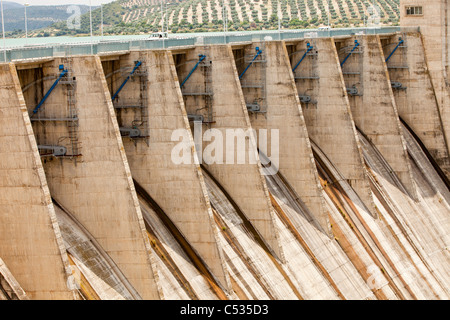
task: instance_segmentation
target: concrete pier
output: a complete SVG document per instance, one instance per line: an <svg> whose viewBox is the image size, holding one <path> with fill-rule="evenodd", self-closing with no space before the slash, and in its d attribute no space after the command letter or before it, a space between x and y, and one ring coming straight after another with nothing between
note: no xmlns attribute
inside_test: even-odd
<svg viewBox="0 0 450 320"><path fill-rule="evenodd" d="M423 38L421 34L411 32L393 36L386 39L382 39L383 49L385 58L389 58L387 64L399 115L408 125L420 139L442 170L450 177L450 167L449 148L443 126L445 119L443 119L439 110L439 98L433 85L431 76L423 45ZM403 43L395 50L401 40Z"/></svg>
<svg viewBox="0 0 450 320"><path fill-rule="evenodd" d="M202 151L203 163L207 169L219 182L254 226L266 243L280 259L284 259L278 241L278 233L273 220L275 214L271 204L267 187L263 174L262 166L256 148L256 136L251 130L251 125L236 68L231 46L199 46L194 49L180 52L174 51L179 80L182 84L199 59L199 55L205 55L206 57L201 67L194 72L182 88L187 114L203 117L202 131L207 134L205 140L202 133L196 135L196 146L198 151ZM245 146L244 150L240 150L240 145L236 146L235 141L244 141ZM239 151L245 151L244 159L240 158ZM195 123L190 122L195 132Z"/></svg>
<svg viewBox="0 0 450 320"><path fill-rule="evenodd" d="M127 128L140 127L142 138L122 137L133 177L160 206L204 261L221 285L227 290L229 286L228 276L224 263L221 246L214 223L212 211L195 149L172 55L170 51L147 51L132 53L113 60L106 58L103 64L106 75L115 75L108 77L108 84L112 96L135 65L135 61L140 61L144 64L137 70L142 74L133 78L120 93L115 102L116 112L120 125ZM181 130L180 134L185 133L186 146L181 151L187 153L187 163L177 163L177 159L172 159L172 154L179 144L181 140L176 130ZM142 82L145 82L146 90L141 90ZM125 108L139 105L143 108ZM120 73L113 73L118 70L124 70Z"/></svg>
<svg viewBox="0 0 450 320"><path fill-rule="evenodd" d="M1 258L0 261L0 300L29 300L29 297L27 295L5 264Z"/></svg>
<svg viewBox="0 0 450 320"><path fill-rule="evenodd" d="M49 190L24 100L15 66L11 64L0 64L0 222L0 257L18 283L30 299L51 300L56 299L60 300L75 299L75 295L68 287L68 278L71 273L67 256L56 219L55 213Z"/></svg>
<svg viewBox="0 0 450 320"><path fill-rule="evenodd" d="M260 130L269 130L268 137L271 130L277 130L279 135L279 141L276 141L279 154L277 166L281 174L286 178L287 182L298 195L298 200L303 201L310 210L314 219L325 232L330 234L328 215L325 209L324 201L316 167L314 163L309 137L291 69L290 63L284 42L268 42L264 43L256 43L242 47L233 47L239 76L243 74L241 81L241 85L249 112L252 128L256 130L259 142L261 139ZM244 72L253 58L256 54L256 48L261 49L260 59L255 60L245 73ZM272 146L272 139L267 138L267 150L273 153L276 146ZM255 101L260 109L259 111L251 111Z"/></svg>
<svg viewBox="0 0 450 320"><path fill-rule="evenodd" d="M115 115L103 73L100 58L95 56L87 56L64 60L55 60L44 64L41 72L44 80L42 89L35 88L27 91L25 96L30 114L35 107L36 96L34 92L41 90L45 93L55 81L51 76L59 74L61 64L68 70L69 75L64 82L59 84L39 111L33 116L34 130L39 143L47 145L64 145L67 149L67 154L59 158L50 156L43 158L45 171L52 196L63 206L93 235L134 287L143 299L159 299L162 293L158 291L156 270L152 269L153 261L149 243ZM36 70L23 68L20 74L23 87L26 87ZM75 122L61 119L74 118L79 119Z"/></svg>
<svg viewBox="0 0 450 320"><path fill-rule="evenodd" d="M353 116L357 128L363 132L375 145L388 162L412 198L417 199L415 186L413 180L404 138L401 130L397 107L392 90L387 67L385 61L379 36L368 35L366 36L359 36L337 43L339 56L341 63L348 59L342 67ZM354 41L358 41L359 45L352 53L351 50L356 46Z"/></svg>
<svg viewBox="0 0 450 320"><path fill-rule="evenodd" d="M300 42L288 43L288 47L291 54L291 63L293 70L307 50L308 42L313 48L294 72L299 96L309 98L310 102L304 98L302 106L309 134L311 138L333 162L357 193L372 214L376 216L372 195L369 186L358 137L354 123L335 45L333 39L315 39L311 41L307 40Z"/></svg>

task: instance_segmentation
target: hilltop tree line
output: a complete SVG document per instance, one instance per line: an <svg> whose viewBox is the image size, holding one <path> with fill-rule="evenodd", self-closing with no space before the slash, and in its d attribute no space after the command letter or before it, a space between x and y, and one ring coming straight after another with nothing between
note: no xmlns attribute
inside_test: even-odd
<svg viewBox="0 0 450 320"><path fill-rule="evenodd" d="M314 28L330 23L334 27L354 27L363 26L368 17L368 11L372 4L372 0L226 0L229 31L248 30L277 29L279 24L284 28ZM223 23L222 10L223 0L169 0L165 2L164 12L164 29L169 30L174 33L218 31L223 30ZM162 29L161 5L151 5L150 0L118 0L103 6L104 34L135 34L155 32ZM46 29L37 31L34 35L51 35L55 36L72 35L84 35L90 33L90 22L89 13L82 15L79 28L69 28L66 21L58 21ZM380 9L380 20L383 25L398 25L399 17L399 0L375 0ZM92 13L94 33L99 35L101 20L101 8L96 8Z"/></svg>

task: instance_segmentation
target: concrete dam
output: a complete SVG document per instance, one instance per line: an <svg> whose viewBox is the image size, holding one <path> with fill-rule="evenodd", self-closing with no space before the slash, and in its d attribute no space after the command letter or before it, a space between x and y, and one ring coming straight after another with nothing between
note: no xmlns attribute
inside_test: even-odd
<svg viewBox="0 0 450 320"><path fill-rule="evenodd" d="M131 50L13 60L0 66L0 300L28 299L235 300L367 300L446 300L450 298L450 148L449 91L432 67L427 30L400 29L394 32L332 36L308 36L215 44L199 43L160 49Z"/></svg>

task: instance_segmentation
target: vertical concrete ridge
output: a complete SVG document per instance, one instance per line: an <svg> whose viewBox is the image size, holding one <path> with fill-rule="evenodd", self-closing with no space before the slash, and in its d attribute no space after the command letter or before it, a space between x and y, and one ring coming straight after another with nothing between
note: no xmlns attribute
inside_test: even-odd
<svg viewBox="0 0 450 320"><path fill-rule="evenodd" d="M214 217L211 204L203 174L198 157L198 155L190 127L189 121L184 102L174 61L172 55L168 56L169 51L167 51L166 55L170 66L170 70L174 87L175 87L179 103L179 107L183 117L184 125L189 137L189 143L192 147L192 151L193 163L196 168L196 171L207 209L207 213L209 218L209 225L214 235L215 243L217 246L221 268L222 269L215 273L220 275L220 282L224 285L228 292L231 292L232 286L230 276L227 267L225 258Z"/></svg>
<svg viewBox="0 0 450 320"><path fill-rule="evenodd" d="M344 69L351 68L361 73L359 79L354 79L347 77L347 87L357 86L358 93L349 98L355 124L378 149L397 175L410 196L416 200L417 196L416 186L413 180L408 155L395 100L392 89L390 79L379 36L375 35L366 35L357 38L360 42L359 53L354 55L347 61ZM353 47L353 42L356 37L346 42L347 45Z"/></svg>
<svg viewBox="0 0 450 320"><path fill-rule="evenodd" d="M261 63L255 64L246 72L244 81L257 82L264 71L266 101L265 114L249 113L251 124L258 134L260 129L273 130L279 130L279 137L278 146L273 146L270 138L267 142L267 149L273 154L275 148L279 148L278 170L286 179L292 189L297 194L298 200L304 202L312 214L312 218L323 231L331 237L331 230L328 218L328 213L325 209L325 204L310 142L309 137L287 51L284 41L272 41L261 44L255 43L250 47L252 54L258 46L264 50L265 70L260 70L264 68ZM244 94L247 102L260 98L261 93L253 94L247 90ZM274 166L273 160L270 166Z"/></svg>
<svg viewBox="0 0 450 320"><path fill-rule="evenodd" d="M182 89L185 96L185 106L188 114L198 114L202 111L209 112L205 119L212 117L210 121L202 124L202 129L206 129L215 138L203 143L203 134L194 136L195 143L198 147L197 151L202 152L203 158L199 159L205 167L231 197L246 217L250 221L273 254L284 262L284 256L279 241L279 235L275 225L275 213L270 201L268 189L263 174L263 170L256 147L256 138L252 129L245 102L238 77L231 46L227 45L210 45L206 46L200 46L186 52L185 58L188 63L183 64L177 71L180 77L184 78L198 60L198 54L205 54L207 58L205 64L193 73ZM211 98L209 107L205 108L208 101L195 93L205 91L210 89ZM245 152L243 164L237 160L240 152ZM237 136L238 143L243 141L246 145L236 148L235 141ZM211 159L213 151L215 151L215 159Z"/></svg>
<svg viewBox="0 0 450 320"><path fill-rule="evenodd" d="M69 278L72 273L63 241L60 232L50 194L36 143L15 66L13 63L0 65L0 98L2 102L0 109L0 173L2 177L0 184L0 225L2 229L0 233L0 255L13 273L15 277L30 298L42 300L51 299L77 299L76 293L68 287L72 283Z"/></svg>
<svg viewBox="0 0 450 320"><path fill-rule="evenodd" d="M148 118L143 120L149 124L149 145L141 141L134 142L128 138L123 138L133 177L158 204L204 262L211 273L225 290L229 291L231 286L211 207L200 167L181 92L172 55L169 50L136 52L126 58L125 64L137 60L137 55L148 75L148 89L143 94L147 96L148 104ZM119 99L139 104L140 93L135 84L129 84ZM183 152L187 152L189 160L185 163L176 163L171 154L180 144L179 137L182 138ZM123 115L122 119L124 127L129 125L128 120ZM176 134L180 130L180 136Z"/></svg>
<svg viewBox="0 0 450 320"><path fill-rule="evenodd" d="M100 76L100 80L103 87L103 92L107 107L110 119L114 128L114 132L121 158L122 158L123 167L125 172L129 190L131 191L131 195L134 207L136 211L137 219L142 236L143 241L147 252L148 252L148 257L157 290L160 299L164 299L164 294L159 279L159 275L157 269L157 263L151 248L139 202L133 180L129 163L126 155L114 109L114 107L110 98L107 82L104 75L102 65L99 56L95 56L95 67Z"/></svg>
<svg viewBox="0 0 450 320"><path fill-rule="evenodd" d="M256 228L270 247L283 262L285 259L280 240L280 236L276 226L275 217L276 214L271 202L268 187L265 180L263 168L257 150L257 139L254 135L244 96L239 79L235 61L233 57L232 49L230 45L226 45L227 54L226 59L231 63L234 79L233 83L238 95L243 113L245 124L244 128L250 132L250 143L253 147L249 147L249 152L254 152L254 159L256 159L257 166L259 173L259 180L264 193L264 196L268 209L269 216L265 218L268 224L268 226L263 227L256 221L262 218L257 216L250 217L249 215L250 221L254 223ZM243 210L244 214L249 213L249 210ZM246 192L249 192L250 188L246 188ZM241 204L237 202L240 207L242 208Z"/></svg>
<svg viewBox="0 0 450 320"><path fill-rule="evenodd" d="M47 206L53 229L55 233L57 245L61 253L61 257L65 270L66 274L68 277L67 283L69 288L75 288L75 284L72 275L72 271L66 249L56 215L55 209L52 201L50 192L36 141L33 130L30 118L28 114L27 108L24 96L23 96L20 82L15 65L11 63L10 68L12 76L12 80L16 90L19 101L28 138L31 146L34 164L39 178L44 195L44 202ZM78 294L75 293L75 290L71 290L75 299L78 299Z"/></svg>
<svg viewBox="0 0 450 320"><path fill-rule="evenodd" d="M76 79L75 99L78 122L76 136L83 148L81 157L74 159L48 159L44 166L52 196L73 215L95 238L116 264L143 299L158 299L163 298L155 278L156 270L153 269L149 240L146 234L142 216L128 166L119 132L118 126L107 89L99 58L92 56L78 56L66 61L57 59L45 69L44 73L54 71L59 64L64 64ZM56 88L45 104L45 116L50 117L65 109L68 104L65 88L61 85ZM67 135L65 123L47 125L45 133L46 137L55 139L55 143L61 141L59 137Z"/></svg>
<svg viewBox="0 0 450 320"><path fill-rule="evenodd" d="M403 151L403 164L399 163L398 165L393 166L393 169L396 170L405 187L413 198L417 200L418 199L416 186L412 175L412 171L409 159L405 138L404 138L401 124L397 106L393 92L387 65L384 58L383 51L379 35L377 35L376 38L379 50L379 57L383 65L385 76L386 74L386 84L392 105L394 114L394 120L397 128L400 141L401 150ZM388 157L387 160L393 160L392 157ZM403 166L406 162L406 167ZM379 151L383 153L382 149Z"/></svg>
<svg viewBox="0 0 450 320"><path fill-rule="evenodd" d="M0 287L1 285L1 278L3 277L12 291L17 297L20 300L30 300L28 296L14 277L2 259L0 257Z"/></svg>
<svg viewBox="0 0 450 320"><path fill-rule="evenodd" d="M316 71L317 80L311 80L307 83L299 81L297 87L299 94L304 94L308 88L314 103L302 104L303 112L310 137L330 159L345 179L349 182L371 214L377 218L375 207L365 167L361 148L355 125L335 44L333 38L315 39L312 43L317 54L317 61L306 59L296 72L305 76L313 76L309 74L305 74L305 70L311 69ZM297 49L304 49L306 43L301 43L302 47Z"/></svg>
<svg viewBox="0 0 450 320"><path fill-rule="evenodd" d="M354 140L352 139L356 144L357 151L356 158L359 154L359 159L361 166L360 168L357 162L355 163L355 167L360 169L359 176L355 181L350 179L349 182L363 202L367 207L373 216L377 218L378 215L374 201L373 196L370 185L369 174L366 168L362 149L361 144L357 130L354 120L348 96L345 82L336 46L333 39L330 39L331 41L336 64L339 70L340 81L342 85L342 89L345 102L350 120L351 127L354 136ZM347 172L347 174L350 178L352 176L351 172Z"/></svg>
<svg viewBox="0 0 450 320"><path fill-rule="evenodd" d="M429 60L427 51L425 45L424 37L420 31L417 35L420 40L419 47L423 50L424 70L423 70L429 82L430 89L434 98L434 103L436 104L437 114L439 121L440 130L442 131L442 138L445 145L446 149L447 158L445 157L444 152L437 147L433 147L432 143L433 139L426 139L421 136L418 136L424 140L432 140L424 142L426 146L432 150L437 149L435 157L438 164L442 164L441 168L443 169L448 179L450 179L450 171L449 166L447 162L450 162L450 143L450 125L446 125L446 119L447 118L443 119L443 115L440 109L440 103L433 80L429 65ZM412 36L416 36L416 34L411 34L407 34L407 40ZM420 69L415 73L420 75ZM418 100L414 100L410 100L415 102ZM412 126L411 125L408 121L408 125ZM450 101L450 98L446 101ZM415 105L413 102L411 105ZM399 110L400 114L402 112ZM402 114L399 115L403 116Z"/></svg>

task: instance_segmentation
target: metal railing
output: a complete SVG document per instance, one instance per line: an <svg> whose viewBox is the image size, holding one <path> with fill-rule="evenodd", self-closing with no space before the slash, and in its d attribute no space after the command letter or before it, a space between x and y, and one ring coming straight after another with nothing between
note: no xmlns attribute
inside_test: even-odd
<svg viewBox="0 0 450 320"><path fill-rule="evenodd" d="M118 52L126 52L131 50L162 49L187 46L218 44L225 44L256 41L287 40L327 37L333 37L348 36L364 34L391 34L401 32L419 32L419 27L382 27L378 28L356 28L321 30L315 29L255 31L245 32L228 32L227 34L216 32L212 33L192 34L184 34L171 35L170 38L160 39L149 38L147 39L139 39L100 41L77 43L61 43L30 46L23 46L6 48L6 62L21 60L71 56L78 55L103 54ZM0 54L0 62L4 62L4 54ZM56 42L59 38L54 38Z"/></svg>

